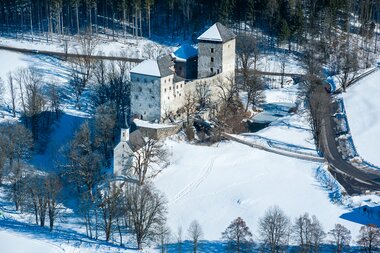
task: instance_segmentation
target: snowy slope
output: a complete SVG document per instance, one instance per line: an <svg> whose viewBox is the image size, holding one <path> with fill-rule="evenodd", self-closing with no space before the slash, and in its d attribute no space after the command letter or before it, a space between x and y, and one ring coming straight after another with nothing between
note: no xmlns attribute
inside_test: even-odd
<svg viewBox="0 0 380 253"><path fill-rule="evenodd" d="M193 219L197 219L202 226L207 240L220 240L221 233L233 219L239 216L246 220L248 225L256 233L258 218L262 216L267 208L273 205L278 205L289 215L293 218L305 212L317 215L326 229L331 229L334 224L340 222L352 230L354 234L359 230L359 225L339 218L339 216L349 211L344 207L330 202L327 194L315 179L315 170L320 164L311 163L272 154L228 141L213 147L197 146L171 141L166 141L173 153L171 164L155 181L156 185L167 195L169 203L169 225L173 231L177 231L178 226L182 226L185 230Z"/></svg>
<svg viewBox="0 0 380 253"><path fill-rule="evenodd" d="M11 232L4 230L0 230L0 251L6 253L45 253L59 253L64 252L64 250L52 244L39 240L27 237L23 235Z"/></svg>
<svg viewBox="0 0 380 253"><path fill-rule="evenodd" d="M380 166L380 158L378 150L380 150L380 143L378 140L380 136L380 105L379 101L380 95L380 88L379 84L380 78L380 70L360 81L352 87L348 89L344 96L345 106L350 127L354 142L358 152L364 159L376 165Z"/></svg>

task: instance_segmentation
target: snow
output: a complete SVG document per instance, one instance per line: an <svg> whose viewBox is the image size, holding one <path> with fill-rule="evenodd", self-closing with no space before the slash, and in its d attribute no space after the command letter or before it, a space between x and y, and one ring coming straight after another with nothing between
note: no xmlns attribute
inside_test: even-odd
<svg viewBox="0 0 380 253"><path fill-rule="evenodd" d="M124 57L139 58L141 59L146 58L150 58L145 53L145 51L165 51L165 47L153 41L147 39L130 37L124 38L117 38L113 41L109 38L100 35L98 39L97 46L95 51L104 55L111 56L118 56L122 52ZM49 40L49 42L46 41L46 37L41 37L35 36L33 42L32 42L30 37L25 37L24 41L19 38L6 38L0 37L0 45L23 49L29 49L39 51L43 50L63 53L65 48L63 39L59 36L53 37L53 41ZM73 37L68 40L68 53L75 53L80 50L78 46L77 38Z"/></svg>
<svg viewBox="0 0 380 253"><path fill-rule="evenodd" d="M158 129L174 127L176 125L162 124L154 123L150 123L150 122L138 119L134 119L133 122L137 125L135 126L145 128Z"/></svg>
<svg viewBox="0 0 380 253"><path fill-rule="evenodd" d="M255 116L251 118L252 122L259 123L269 123L274 121L280 118L280 116L273 115L272 113L266 112L262 112L255 115Z"/></svg>
<svg viewBox="0 0 380 253"><path fill-rule="evenodd" d="M301 63L299 59L294 55L292 54L277 53L273 54L266 54L260 55L260 56L257 63L257 70L263 71L265 72L269 72L282 73L281 69L283 62L285 65L285 70L284 72L288 74L304 74L305 72L304 68L301 65Z"/></svg>
<svg viewBox="0 0 380 253"><path fill-rule="evenodd" d="M198 40L216 41L222 42L222 39L216 24L215 24L212 26L200 36L199 35Z"/></svg>
<svg viewBox="0 0 380 253"><path fill-rule="evenodd" d="M60 253L65 251L58 247L52 244L39 240L35 239L16 233L4 230L0 230L0 242L1 252L18 253L42 253L40 252L49 253Z"/></svg>
<svg viewBox="0 0 380 253"><path fill-rule="evenodd" d="M353 86L349 88L343 96L345 102L345 106L351 132L357 151L363 158L369 162L379 166L380 164L380 157L378 153L380 149L380 142L377 140L380 136L380 102L379 104L380 90L379 84L380 76L380 71L376 71L376 72L363 79Z"/></svg>
<svg viewBox="0 0 380 253"><path fill-rule="evenodd" d="M193 57L197 56L198 52L196 48L190 45L186 44L177 49L172 55L176 58L176 61L182 61L184 62L189 59Z"/></svg>
<svg viewBox="0 0 380 253"><path fill-rule="evenodd" d="M341 215L351 210L342 205L331 203L327 194L315 177L316 169L321 165L313 163L276 155L233 142L223 142L218 145L209 147L192 145L173 141L165 141L173 152L169 167L162 172L155 181L157 187L166 194L169 202L169 211L168 224L174 232L180 225L186 230L192 220L197 219L202 226L204 233L204 238L208 240L218 240L224 230L232 220L239 216L245 220L257 237L257 220L263 216L266 209L276 204L293 219L305 212L317 215L326 230L332 228L335 223L340 223L348 227L355 235L359 229L359 224L341 219Z"/></svg>
<svg viewBox="0 0 380 253"><path fill-rule="evenodd" d="M145 75L159 77L161 77L161 75L157 61L155 60L148 59L137 65L129 72L131 73Z"/></svg>

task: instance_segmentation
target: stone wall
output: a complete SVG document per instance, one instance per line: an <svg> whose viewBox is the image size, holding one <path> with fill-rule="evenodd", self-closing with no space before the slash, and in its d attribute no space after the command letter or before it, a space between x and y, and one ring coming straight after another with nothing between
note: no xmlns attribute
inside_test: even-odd
<svg viewBox="0 0 380 253"><path fill-rule="evenodd" d="M161 113L160 109L161 105L161 92L160 85L161 79L158 77L149 76L131 73L131 111L132 115L136 115L144 120L153 121L161 118Z"/></svg>
<svg viewBox="0 0 380 253"><path fill-rule="evenodd" d="M175 125L168 127L159 128L139 127L138 128L143 136L158 140L161 139L171 136L176 134L181 130L182 126L180 123L179 125Z"/></svg>
<svg viewBox="0 0 380 253"><path fill-rule="evenodd" d="M198 79L203 78L209 77L215 74L218 74L222 72L223 58L223 44L220 42L210 42L200 41L198 45Z"/></svg>

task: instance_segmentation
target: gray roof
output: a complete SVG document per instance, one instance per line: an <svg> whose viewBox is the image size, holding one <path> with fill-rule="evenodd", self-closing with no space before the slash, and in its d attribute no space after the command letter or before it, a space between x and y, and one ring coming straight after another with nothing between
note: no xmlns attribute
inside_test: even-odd
<svg viewBox="0 0 380 253"><path fill-rule="evenodd" d="M165 77L174 74L174 72L170 67L174 66L174 63L171 56L169 55L162 57L157 60L158 65L161 76L161 77Z"/></svg>
<svg viewBox="0 0 380 253"><path fill-rule="evenodd" d="M223 25L221 23L217 22L207 30L200 36L198 38L199 41L204 41L223 42L223 43L233 39L237 36L232 32L232 31Z"/></svg>
<svg viewBox="0 0 380 253"><path fill-rule="evenodd" d="M174 64L174 63L171 56L167 55L156 60L149 59L142 62L137 65L133 68L131 69L130 73L133 74L145 75L149 76L160 77L165 77L174 74L174 71L169 68L175 65Z"/></svg>

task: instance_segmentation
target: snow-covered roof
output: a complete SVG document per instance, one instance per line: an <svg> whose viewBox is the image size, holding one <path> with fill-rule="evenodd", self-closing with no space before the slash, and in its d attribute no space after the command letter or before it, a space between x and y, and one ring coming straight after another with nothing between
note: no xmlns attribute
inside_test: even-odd
<svg viewBox="0 0 380 253"><path fill-rule="evenodd" d="M203 41L208 41L225 42L235 38L236 36L233 32L221 24L222 23L217 22L207 30L200 36L199 35L198 40Z"/></svg>
<svg viewBox="0 0 380 253"><path fill-rule="evenodd" d="M135 66L130 72L130 73L157 77L163 77L168 76L174 73L170 68L174 63L173 63L170 55L159 58L160 59L156 60L148 59Z"/></svg>
<svg viewBox="0 0 380 253"><path fill-rule="evenodd" d="M175 125L163 124L153 123L146 121L138 119L134 119L133 121L136 125L138 127L142 128L159 129L175 127Z"/></svg>
<svg viewBox="0 0 380 253"><path fill-rule="evenodd" d="M131 73L145 75L153 76L157 77L161 77L161 75L158 64L156 60L148 59L135 66L130 72Z"/></svg>
<svg viewBox="0 0 380 253"><path fill-rule="evenodd" d="M190 45L186 44L176 50L172 55L174 58L175 56L176 61L185 61L196 56L197 56L198 52L196 48Z"/></svg>

